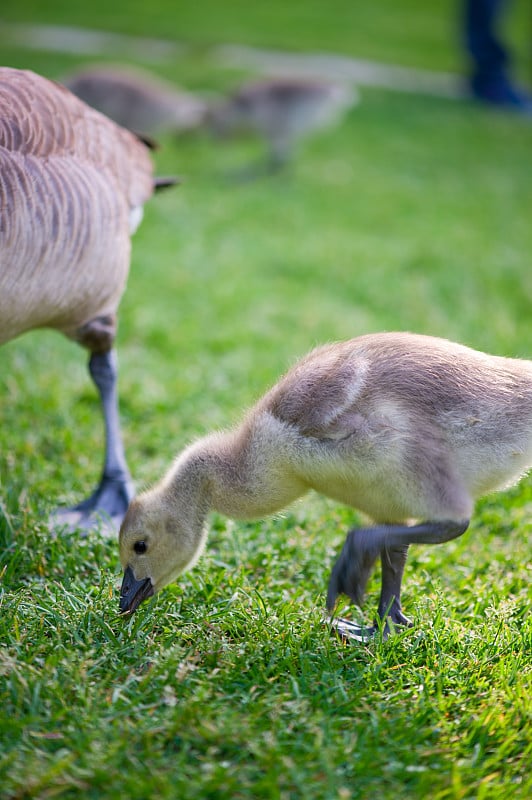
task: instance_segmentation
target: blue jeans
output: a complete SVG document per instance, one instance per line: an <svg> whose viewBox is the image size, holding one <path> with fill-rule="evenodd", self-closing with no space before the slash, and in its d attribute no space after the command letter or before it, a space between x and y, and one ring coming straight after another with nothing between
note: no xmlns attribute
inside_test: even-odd
<svg viewBox="0 0 532 800"><path fill-rule="evenodd" d="M472 92L478 97L487 101L497 103L512 103L519 101L519 93L512 87L508 72L511 60L507 49L498 36L497 30L500 18L507 5L506 0L465 0L463 7L463 28L466 48L471 58L472 64L470 79Z"/></svg>

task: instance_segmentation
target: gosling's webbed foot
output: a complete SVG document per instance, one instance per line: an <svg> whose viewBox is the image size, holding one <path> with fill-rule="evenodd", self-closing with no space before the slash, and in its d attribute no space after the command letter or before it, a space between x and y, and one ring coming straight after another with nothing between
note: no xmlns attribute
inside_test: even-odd
<svg viewBox="0 0 532 800"><path fill-rule="evenodd" d="M369 576L379 553L381 557L382 570L381 593L378 608L379 625L375 628L380 630L384 619L383 638L387 637L394 627L411 627L411 622L401 611L401 585L409 544L436 544L449 541L462 535L469 525L469 519L450 519L424 522L413 526L397 525L381 525L374 528L356 529L349 532L339 557L332 571L327 594L327 608L331 612L340 593L346 594L356 604L361 605ZM358 634L349 638L357 638ZM363 628L363 632L370 630Z"/></svg>
<svg viewBox="0 0 532 800"><path fill-rule="evenodd" d="M413 627L413 623L400 610L395 612L390 611L384 618L384 616L380 617L373 627L375 631L382 630L382 639L385 640L396 630Z"/></svg>
<svg viewBox="0 0 532 800"><path fill-rule="evenodd" d="M390 613L385 620L381 619L377 620L374 625L368 626L359 625L348 619L341 617L328 617L327 621L331 628L343 641L354 641L362 643L368 643L377 636L380 632L382 640L386 640L393 631L397 628L412 627L412 622L400 612L398 613Z"/></svg>
<svg viewBox="0 0 532 800"><path fill-rule="evenodd" d="M407 617L403 614L401 610L392 610L387 614L386 619L386 626L389 620L395 627L413 627L413 622ZM382 620L385 617L381 617Z"/></svg>
<svg viewBox="0 0 532 800"><path fill-rule="evenodd" d="M377 626L361 626L348 619L340 617L331 617L326 620L331 629L344 641L356 641L362 643L367 643L373 639L377 630Z"/></svg>
<svg viewBox="0 0 532 800"><path fill-rule="evenodd" d="M103 477L98 487L91 496L74 507L57 509L51 514L50 527L54 530L62 529L70 532L81 529L85 535L92 529L98 529L107 536L115 535L119 529L130 502L134 496L133 484L129 478L113 478Z"/></svg>
<svg viewBox="0 0 532 800"><path fill-rule="evenodd" d="M366 529L355 529L349 532L338 560L333 569L329 584L327 599L327 609L332 610L339 594L345 594L358 605L362 604L368 579L378 557L380 554L382 567L382 581L381 592L375 625L361 628L340 617L334 624L339 633L345 638L357 641L370 641L379 631L384 641L396 628L411 627L412 623L402 612L400 597L402 577L408 550L408 544L390 546L387 540L391 529L388 525Z"/></svg>

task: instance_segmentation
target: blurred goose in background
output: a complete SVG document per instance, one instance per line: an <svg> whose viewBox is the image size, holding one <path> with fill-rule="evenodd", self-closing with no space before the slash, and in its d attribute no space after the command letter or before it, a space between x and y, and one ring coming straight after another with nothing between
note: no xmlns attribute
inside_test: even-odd
<svg viewBox="0 0 532 800"><path fill-rule="evenodd" d="M90 350L89 371L101 397L106 429L105 461L100 483L93 495L73 509L58 514L58 522L90 527L100 513L119 524L134 493L125 459L118 417L116 357L113 348L118 304L125 287L130 261L130 237L142 219L142 207L157 186L146 144L79 100L64 87L32 72L0 67L0 205L2 209L0 232L0 344L34 328L54 328Z"/></svg>
<svg viewBox="0 0 532 800"><path fill-rule="evenodd" d="M335 124L357 101L357 94L352 87L316 79L294 78L271 78L244 84L225 100L211 104L207 118L207 124L214 133L221 136L230 135L240 132L251 132L257 134L266 142L267 158L263 171L272 172L284 167L293 156L296 145L303 139L321 128ZM249 175L260 173L256 170Z"/></svg>
<svg viewBox="0 0 532 800"><path fill-rule="evenodd" d="M293 367L249 412L240 426L231 431L209 435L185 449L160 483L131 502L120 531L120 557L124 570L120 602L121 612L130 612L196 562L206 544L206 517L210 509L237 519L251 519L274 513L312 489L366 513L377 525L350 531L331 576L326 603L331 612L341 592L361 605L369 576L379 556L383 572L378 614L384 625L410 625L401 608L401 583L409 545L442 543L458 537L467 529L476 498L514 482L532 465L532 361L491 356L443 339L405 333L381 333L318 348ZM349 632L362 636L371 635L375 628L350 628Z"/></svg>
<svg viewBox="0 0 532 800"><path fill-rule="evenodd" d="M73 93L89 105L103 113L120 125L139 135L154 136L167 132L177 133L197 128L203 121L206 113L206 103L191 93L185 91L141 69L121 65L107 66L95 65L81 70L67 77L63 82Z"/></svg>

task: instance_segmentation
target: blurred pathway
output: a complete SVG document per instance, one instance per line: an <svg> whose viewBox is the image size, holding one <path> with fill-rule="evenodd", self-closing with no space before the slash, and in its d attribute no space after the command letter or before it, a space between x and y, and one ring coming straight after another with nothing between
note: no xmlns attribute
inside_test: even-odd
<svg viewBox="0 0 532 800"><path fill-rule="evenodd" d="M305 76L313 75L336 80L348 81L361 86L373 86L396 91L411 92L458 99L465 95L458 74L436 72L389 65L328 53L302 53L268 50L240 45L225 44L211 47L210 57L222 67L250 69L264 75L276 75L285 74ZM122 58L159 63L168 63L194 49L194 45L164 40L130 36L102 31L60 26L43 26L3 23L0 27L0 43L11 44L30 49L46 50L84 55L109 57L115 60Z"/></svg>
<svg viewBox="0 0 532 800"><path fill-rule="evenodd" d="M306 76L310 75L319 76L333 80L350 81L358 85L373 86L398 91L411 92L455 98L464 97L464 91L460 85L460 76L456 74L434 72L383 64L330 53L299 53L280 51L265 50L238 45L222 45L214 48L213 54L219 62L228 66L253 68L264 74L273 75L287 74Z"/></svg>

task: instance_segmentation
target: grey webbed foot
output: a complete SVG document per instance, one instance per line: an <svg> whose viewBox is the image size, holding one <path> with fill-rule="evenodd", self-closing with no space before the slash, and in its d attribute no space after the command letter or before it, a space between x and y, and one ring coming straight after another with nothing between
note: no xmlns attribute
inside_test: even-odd
<svg viewBox="0 0 532 800"><path fill-rule="evenodd" d="M349 532L339 557L332 571L327 594L327 610L332 611L339 595L343 593L358 605L362 604L368 579L379 553L381 558L382 572L381 592L378 607L378 623L370 628L362 628L340 618L334 626L345 631L346 638L353 638L360 641L367 641L377 630L382 629L383 638L387 638L393 627L411 627L412 623L401 611L401 587L404 569L410 544L439 544L456 538L463 534L468 527L469 519L426 522L411 526L397 525L386 525L363 529L355 529Z"/></svg>
<svg viewBox="0 0 532 800"><path fill-rule="evenodd" d="M77 529L82 529L86 534L90 529L99 528L104 534L111 535L117 533L130 502L134 495L134 488L129 476L122 478L109 478L104 476L97 488L91 496L74 507L56 509L51 516L50 525L51 529L66 529L71 532Z"/></svg>
<svg viewBox="0 0 532 800"><path fill-rule="evenodd" d="M348 619L341 617L329 617L326 621L334 632L344 641L356 641L362 643L367 643L373 639L378 628L375 626L361 626Z"/></svg>
<svg viewBox="0 0 532 800"><path fill-rule="evenodd" d="M360 625L344 617L329 617L327 621L331 628L341 639L365 643L369 642L378 636L379 632L383 641L387 639L396 628L408 627L412 627L412 623L403 615L395 619L389 615L384 622L380 619L370 626Z"/></svg>

